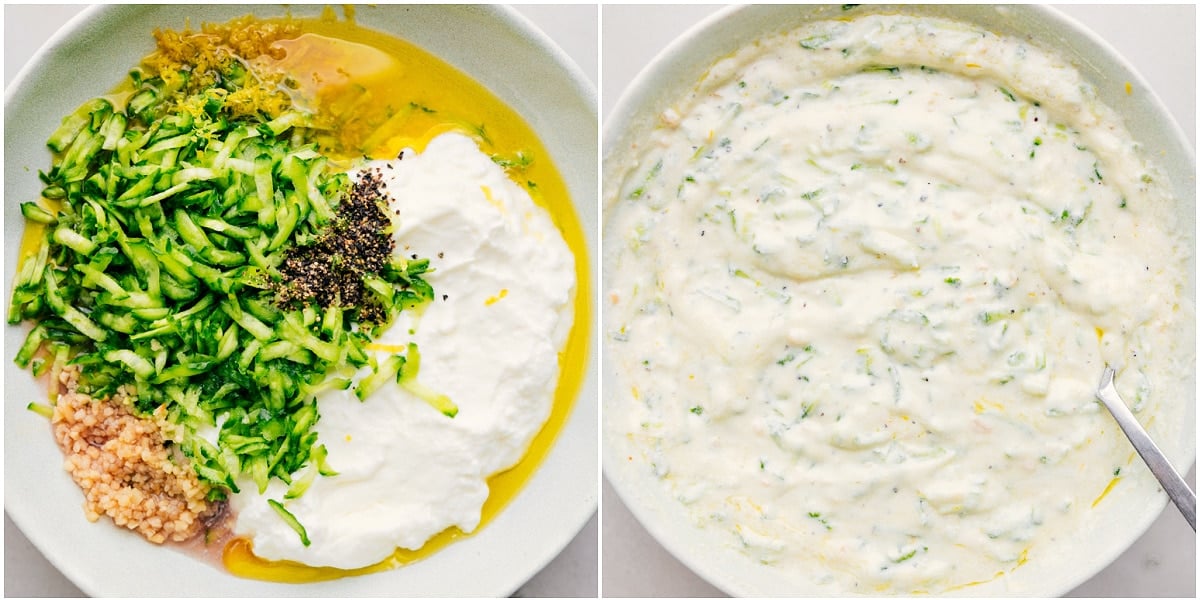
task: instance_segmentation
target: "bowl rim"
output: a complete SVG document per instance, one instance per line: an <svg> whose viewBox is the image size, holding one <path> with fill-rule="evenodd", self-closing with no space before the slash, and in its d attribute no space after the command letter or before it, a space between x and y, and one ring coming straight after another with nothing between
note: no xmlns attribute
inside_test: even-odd
<svg viewBox="0 0 1200 600"><path fill-rule="evenodd" d="M546 57L548 65L563 75L561 84L589 115L593 124L598 123L597 88L581 67L544 31L527 16L510 5L482 4L443 7L478 12ZM578 494L576 501L558 506L560 530L556 535L545 535L540 547L524 549L524 573L510 573L498 587L496 596L510 596L551 563L579 534L598 510L598 491L590 489ZM572 429L582 427L598 431L598 406L594 411L598 375L596 368L596 304L589 301L590 319L585 341L584 373L578 393L563 425L550 450L521 489L493 521L498 521L517 504L522 504L520 497L540 478ZM101 4L88 6L70 18L42 44L4 89L5 110L15 101L21 100L29 82L58 53L89 30L96 21L113 18L140 7L134 5ZM5 514L45 559L87 595L104 596L117 592L134 593L127 587L113 587L84 567L83 562L63 553L48 553L47 549L53 547L52 532L35 524L39 515L22 501L10 502L11 496L5 495ZM588 220L598 221L599 215L588 201L597 191L594 186L576 187L566 180L585 239L587 272L594 278L598 270L598 240ZM290 584L270 584L282 595L309 594ZM592 461L586 461L599 480L598 457L593 443ZM491 91L515 112L521 112L498 91ZM255 11L256 5L239 6L243 14ZM312 16L300 12L313 7L296 6L297 17ZM450 547L467 545L477 532ZM545 132L535 132L548 147ZM450 62L432 50L426 50L446 63ZM154 7L150 8L187 9L186 4L175 7ZM336 581L361 581L363 576ZM6 347L4 354L9 356L15 349ZM393 574L404 570L400 568L383 572ZM5 443L7 456L15 456ZM558 163L571 162L566 158L559 158ZM598 164L591 164L589 168L598 169Z"/></svg>
<svg viewBox="0 0 1200 600"><path fill-rule="evenodd" d="M656 94L665 82L671 82L672 70L695 56L695 44L711 35L729 19L772 9L759 5L729 5L705 16L675 38L638 72L621 94L604 122L601 176L604 185L601 200L602 239L607 236L609 217L617 202L615 195L618 170L616 151L630 143L629 135L665 108L663 101L677 98L700 82L699 75L678 87L666 84L669 95ZM727 570L708 569L694 547L655 513L662 507L653 506L631 476L624 475L625 464L615 454L618 445L617 434L608 430L606 410L601 420L603 473L619 499L639 523L668 553L702 579L731 596L757 596L763 593ZM1008 5L1009 10L1026 12L1028 19L1041 20L1079 37L1084 45L1089 45L1121 68L1120 77L1130 82L1144 97L1150 111L1158 118L1165 117L1169 149L1187 163L1195 165L1195 150L1175 117L1137 69L1104 38L1057 8L1046 5ZM1062 596L1109 566L1147 531L1169 503L1165 494L1156 494L1131 529L1134 533L1123 546L1115 544L1093 552L1100 558L1056 588L1039 591L1037 595ZM1185 460L1174 466L1184 474L1196 464L1195 428L1193 423L1190 447L1184 448ZM601 341L601 375L606 384L612 380L607 341ZM1180 202L1195 200L1195 175L1188 181L1172 181L1174 191L1190 187L1192 192ZM1193 239L1190 275L1192 283L1190 294L1195 302L1196 250ZM1040 44L1053 51L1063 53L1062 40L1056 39ZM801 17L789 22L790 28L827 17L812 19ZM610 405L613 392L602 387L602 405ZM761 31L749 39L762 39L778 30ZM709 66L721 58L706 53L704 64ZM890 9L883 5L863 5L873 11ZM901 13L912 5L896 5L889 8ZM1196 388L1194 372L1191 376L1191 388Z"/></svg>

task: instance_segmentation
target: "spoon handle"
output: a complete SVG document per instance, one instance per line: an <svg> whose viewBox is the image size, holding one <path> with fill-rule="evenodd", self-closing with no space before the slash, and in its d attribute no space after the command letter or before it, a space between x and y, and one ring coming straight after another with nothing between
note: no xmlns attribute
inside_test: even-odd
<svg viewBox="0 0 1200 600"><path fill-rule="evenodd" d="M1195 516L1196 508L1196 497L1194 493L1152 440L1120 397L1113 382L1114 370L1110 367L1106 367L1095 396L1103 402L1169 496L1178 508L1194 531L1196 530Z"/></svg>

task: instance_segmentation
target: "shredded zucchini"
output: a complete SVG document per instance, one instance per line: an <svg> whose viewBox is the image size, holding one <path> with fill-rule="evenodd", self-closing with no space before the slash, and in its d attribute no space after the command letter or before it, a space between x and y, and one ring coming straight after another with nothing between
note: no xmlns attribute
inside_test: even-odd
<svg viewBox="0 0 1200 600"><path fill-rule="evenodd" d="M237 478L249 477L261 491L272 477L290 485L290 498L305 491L313 474L334 475L313 426L320 418L313 395L318 389L349 386L345 373L369 363L364 346L381 324L360 322L357 306L278 305L274 288L286 250L316 238L337 219L337 206L352 189L346 174L334 171L308 140L314 135L312 116L289 108L273 115L225 105L247 76L240 72L217 78L207 87L182 91L168 83L180 74L136 71L129 76L134 89L123 107L101 98L83 103L46 141L54 156L51 169L40 174L48 203L23 203L22 215L45 230L37 253L17 269L8 322L36 322L14 359L22 367L48 368L38 351L51 344L51 375L57 378L68 358L81 369L80 391L104 398L126 383L137 389L135 409L144 414L165 405L169 419L180 426L177 441L200 477L218 489L237 491ZM434 292L423 278L428 260L397 260L381 272L363 274L374 301L384 305L385 325L400 311L430 301ZM402 365L386 360L381 372L367 378L385 381L395 379ZM215 447L195 434L198 428L222 423ZM308 543L303 528L279 503L271 504ZM316 466L294 482L291 476L311 462ZM46 406L32 403L30 409L46 415Z"/></svg>
<svg viewBox="0 0 1200 600"><path fill-rule="evenodd" d="M306 530L296 517L279 502L272 499L267 501L275 511L298 535L303 545L307 547L311 544L307 534Z"/></svg>

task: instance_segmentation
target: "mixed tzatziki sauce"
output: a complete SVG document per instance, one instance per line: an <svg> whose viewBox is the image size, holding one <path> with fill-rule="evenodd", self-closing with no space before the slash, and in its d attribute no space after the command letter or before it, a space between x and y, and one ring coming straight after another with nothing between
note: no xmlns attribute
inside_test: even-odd
<svg viewBox="0 0 1200 600"><path fill-rule="evenodd" d="M869 15L815 23L749 45L713 65L692 92L663 111L649 135L609 152L621 180L605 191L605 357L615 377L604 408L607 436L620 442L618 458L661 482L661 495L698 528L716 532L726 546L830 593L951 593L1000 578L1059 549L1107 495L1157 488L1093 393L1105 363L1117 369L1120 392L1155 436L1172 446L1195 356L1190 243L1172 225L1173 197L1164 173L1146 161L1120 120L1069 62L1025 39L1000 36L970 25L926 17Z"/></svg>
<svg viewBox="0 0 1200 600"><path fill-rule="evenodd" d="M304 526L311 544L303 544L292 529L275 514L265 499L282 499L288 486L273 480L261 497L250 484L230 500L238 514L234 534L251 539L255 555L268 560L288 560L308 565L353 569L382 562L398 548L417 550L432 536L452 526L468 534L479 525L482 505L489 495L488 478L518 462L550 414L560 371L558 355L570 330L575 283L574 257L548 214L468 137L455 132L434 137L420 154L406 149L398 159L370 162L351 176L371 171L381 176L387 190L397 254L431 257L432 272L427 276L438 296L422 310L405 311L369 348L381 359L415 344L420 353L419 383L425 390L450 397L458 412L450 419L405 386L387 384L361 401L352 389L327 391L319 399L322 417L315 427L328 450L328 465L339 473L334 477L317 477L302 497L289 501L288 508ZM356 380L370 373L365 366Z"/></svg>

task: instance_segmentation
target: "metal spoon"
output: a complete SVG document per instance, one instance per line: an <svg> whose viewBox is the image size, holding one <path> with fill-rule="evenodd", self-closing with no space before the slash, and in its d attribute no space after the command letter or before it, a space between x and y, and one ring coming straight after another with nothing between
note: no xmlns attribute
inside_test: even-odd
<svg viewBox="0 0 1200 600"><path fill-rule="evenodd" d="M1097 389L1096 396L1108 409L1129 439L1135 448L1194 531L1195 531L1196 496L1183 479L1148 435L1118 394L1113 381L1115 372L1111 367L1106 366Z"/></svg>

